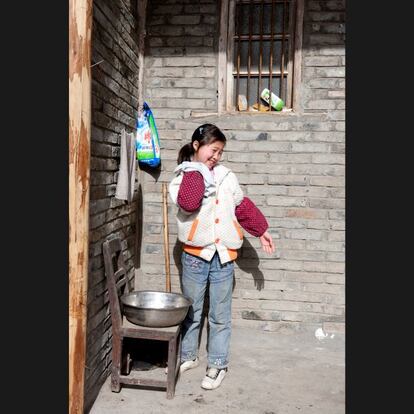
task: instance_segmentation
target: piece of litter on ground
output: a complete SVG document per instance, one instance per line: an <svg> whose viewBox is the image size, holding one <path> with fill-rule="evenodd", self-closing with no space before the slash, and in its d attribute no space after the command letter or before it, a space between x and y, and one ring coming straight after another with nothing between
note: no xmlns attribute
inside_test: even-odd
<svg viewBox="0 0 414 414"><path fill-rule="evenodd" d="M330 338L334 338L335 335L333 334L331 334Z"/></svg>
<svg viewBox="0 0 414 414"><path fill-rule="evenodd" d="M319 329L316 329L315 333L315 337L319 340L321 340L327 337L329 335L325 333L322 328L317 328Z"/></svg>

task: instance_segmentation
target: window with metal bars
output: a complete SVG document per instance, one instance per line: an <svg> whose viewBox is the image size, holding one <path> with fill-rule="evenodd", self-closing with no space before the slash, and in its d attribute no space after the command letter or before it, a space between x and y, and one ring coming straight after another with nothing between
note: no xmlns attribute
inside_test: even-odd
<svg viewBox="0 0 414 414"><path fill-rule="evenodd" d="M228 24L226 29L221 28L221 51L225 48L226 58L225 69L222 61L222 76L225 92L220 100L220 84L219 87L219 107L225 110L271 112L279 111L283 108L291 109L294 105L296 81L300 72L300 52L302 31L301 27L303 16L303 0L229 0L227 10L223 3L221 12L226 15ZM276 95L273 102L269 98L272 94ZM228 43L223 47L224 40Z"/></svg>

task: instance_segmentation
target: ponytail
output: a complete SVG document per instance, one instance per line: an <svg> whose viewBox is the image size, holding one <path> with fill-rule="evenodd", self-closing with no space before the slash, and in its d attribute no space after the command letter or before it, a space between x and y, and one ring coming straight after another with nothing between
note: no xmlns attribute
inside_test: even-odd
<svg viewBox="0 0 414 414"><path fill-rule="evenodd" d="M192 157L195 153L192 143L196 140L199 144L199 147L202 147L203 145L210 144L216 141L222 142L224 145L226 142L226 138L222 131L216 126L212 124L203 124L195 130L192 136L191 142L186 144L180 149L177 160L177 163L180 164L185 161L191 161Z"/></svg>
<svg viewBox="0 0 414 414"><path fill-rule="evenodd" d="M188 143L182 147L179 152L177 160L177 164L180 164L185 161L191 161L191 158L194 153L194 149L192 145L192 143Z"/></svg>

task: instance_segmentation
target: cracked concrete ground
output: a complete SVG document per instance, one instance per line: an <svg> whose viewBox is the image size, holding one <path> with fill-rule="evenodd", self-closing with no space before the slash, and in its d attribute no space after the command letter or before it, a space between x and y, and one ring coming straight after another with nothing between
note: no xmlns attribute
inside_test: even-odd
<svg viewBox="0 0 414 414"><path fill-rule="evenodd" d="M110 391L110 377L104 384L89 414L159 414L163 413L174 414L190 413L205 414L217 413L258 414L345 414L345 333L330 333L325 337L317 337L314 331L309 330L300 332L285 333L269 332L242 327L233 326L229 370L220 387L212 391L202 389L200 385L206 369L205 332L203 329L200 350L200 365L196 368L185 372L178 379L174 399L167 400L165 391L123 386L119 394ZM151 375L165 376L165 368L155 368Z"/></svg>

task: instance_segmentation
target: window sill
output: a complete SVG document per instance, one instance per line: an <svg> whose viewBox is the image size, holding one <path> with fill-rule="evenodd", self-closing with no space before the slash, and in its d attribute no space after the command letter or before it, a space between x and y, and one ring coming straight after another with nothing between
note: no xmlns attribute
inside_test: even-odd
<svg viewBox="0 0 414 414"><path fill-rule="evenodd" d="M188 119L192 119L207 118L214 119L225 118L227 119L241 117L250 117L263 120L268 120L276 118L287 118L294 119L299 118L303 119L305 118L311 120L319 120L321 121L326 120L327 114L323 112L319 113L320 112L309 112L305 113L297 111L292 110L282 111L263 112L239 111L228 111L220 113L216 112L200 111L191 111L190 115Z"/></svg>

